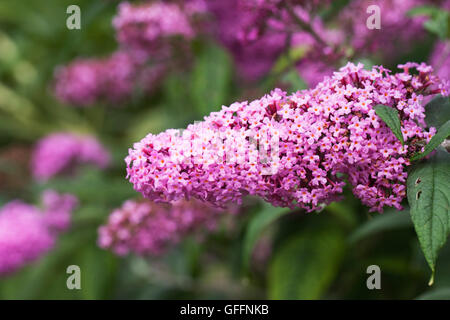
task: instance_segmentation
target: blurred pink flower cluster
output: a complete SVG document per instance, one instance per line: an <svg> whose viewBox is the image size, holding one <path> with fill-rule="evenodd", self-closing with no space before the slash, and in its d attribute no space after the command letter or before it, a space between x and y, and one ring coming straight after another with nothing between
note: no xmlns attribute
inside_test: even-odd
<svg viewBox="0 0 450 320"><path fill-rule="evenodd" d="M178 5L172 3L156 2L151 5L146 4L140 5L133 5L127 2L124 2L119 5L118 15L114 18L113 23L116 30L119 44L146 52L149 54L160 54L161 49L167 49L164 42L178 36L188 39L194 37L194 31L191 26L187 16Z"/></svg>
<svg viewBox="0 0 450 320"><path fill-rule="evenodd" d="M436 75L438 75L441 79L445 79L450 81L450 41L449 40L445 41L439 41L435 46L432 53L429 61L436 71Z"/></svg>
<svg viewBox="0 0 450 320"><path fill-rule="evenodd" d="M94 136L80 135L67 132L57 132L49 135L38 141L34 149L32 156L31 168L34 178L41 181L45 181L59 174L69 173L76 169L80 164L88 164L103 168L107 167L110 161L110 156L108 152Z"/></svg>
<svg viewBox="0 0 450 320"><path fill-rule="evenodd" d="M283 50L286 42L286 36L284 32L266 32L266 29L276 29L281 26L274 18L272 20L273 12L276 12L280 1L276 0L272 1L265 1L251 0L247 1L239 0L222 1L218 0L207 1L208 10L214 18L213 28L213 32L228 49L230 50L234 57L239 70L244 77L250 80L256 79L269 70L273 62L280 54Z"/></svg>
<svg viewBox="0 0 450 320"><path fill-rule="evenodd" d="M0 275L13 272L27 264L36 260L49 251L54 245L59 233L66 230L69 226L71 213L75 208L77 204L77 200L74 196L67 194L59 194L53 191L49 190L43 193L43 207L42 209L18 200L10 202L3 206L0 210Z"/></svg>
<svg viewBox="0 0 450 320"><path fill-rule="evenodd" d="M114 210L109 217L107 224L99 228L99 236L98 240L99 246L106 249L110 249L116 254L121 255L125 255L131 252L144 256L149 255L159 255L165 252L190 233L195 232L200 234L204 231L210 231L216 228L219 218L223 212L199 201L186 201L182 200L169 204L159 204L153 203L147 200L128 200L119 208Z"/></svg>
<svg viewBox="0 0 450 320"><path fill-rule="evenodd" d="M119 51L104 59L79 59L65 67L60 67L56 73L55 94L63 102L79 106L87 106L97 102L119 103L132 94L134 88L138 87L145 93L152 93L171 68L184 68L190 64L190 41L197 37L208 36L219 40L232 54L241 78L248 81L258 80L272 70L275 63L284 53L287 57L290 50L301 47L306 52L300 57L293 57L290 63L295 65L300 75L311 88L345 61L369 57L389 62L397 61L418 39L426 36L422 26L427 17L407 15L410 9L433 2L429 0L352 1L337 14L325 18L317 13L322 9L329 8L331 1L299 0L192 0L187 1L155 1L139 4L123 2L118 5L118 13L113 22L119 46ZM369 29L366 25L368 15L367 8L371 5L379 5L383 29ZM434 2L438 5L448 5L448 0Z"/></svg>
<svg viewBox="0 0 450 320"><path fill-rule="evenodd" d="M111 104L119 104L131 96L136 89L146 93L152 93L163 78L173 57L173 47L189 50L186 44L195 34L190 21L197 13L202 12L202 0L187 1L183 9L177 4L173 3L157 2L138 5L122 2L118 8L118 13L113 22L119 44L119 49L107 58L78 59L66 66L60 67L56 70L54 90L56 97L62 102L76 106L85 107L100 102L105 102Z"/></svg>
<svg viewBox="0 0 450 320"><path fill-rule="evenodd" d="M74 105L83 106L88 106L100 101L106 101L111 103L118 102L129 97L133 90L137 75L139 64L139 60L128 52L117 52L107 58L101 59L79 59L64 67L57 69L55 75L56 79L55 88L55 94L60 100Z"/></svg>
<svg viewBox="0 0 450 320"><path fill-rule="evenodd" d="M381 56L386 60L391 61L402 54L407 53L414 41L420 40L425 34L422 25L427 18L423 16L409 16L408 12L415 7L430 3L433 1L421 0L387 0L379 1L363 0L361 1L351 1L347 7L340 14L339 20L344 26L344 30L348 36L348 40L353 48L360 53L374 53ZM377 5L380 9L381 29L369 29L366 25L366 19L369 15L366 11L370 5ZM356 18L361 16L365 18L360 19Z"/></svg>
<svg viewBox="0 0 450 320"><path fill-rule="evenodd" d="M408 63L399 67L404 71L391 76L390 71L380 66L369 70L363 69L363 65L349 63L330 78L326 78L313 89L300 91L289 95L278 89L258 100L247 102L237 102L205 117L204 121L192 124L182 131L171 129L157 135L150 134L133 146L126 158L128 177L134 188L150 200L168 202L192 196L222 208L228 202L240 203L244 195L257 195L276 206L299 207L312 211L337 199L345 183L340 173L346 174L356 196L373 210L381 211L385 205L401 208L400 203L405 195L406 168L409 164L409 154L421 148L414 144L418 141L429 141L435 132L435 128L425 129L423 97L440 92L444 95L448 93L448 82L441 83L439 79L431 74L433 68L424 64ZM406 143L403 147L392 132L376 114L374 108L378 104L388 105L398 110L401 120L402 132ZM411 68L417 68L418 75L410 73Z"/></svg>
<svg viewBox="0 0 450 320"><path fill-rule="evenodd" d="M448 6L448 0L442 1L419 0L351 1L336 15L325 18L318 14L318 9L327 8L331 1L322 1L256 0L234 0L228 1L212 0L207 2L209 10L216 20L215 27L217 36L232 52L242 76L250 80L258 79L272 69L280 54L288 52L289 48L306 47L306 54L300 58L293 58L300 75L310 87L315 86L324 76L331 75L334 69L350 59L372 56L386 62L392 62L405 54L417 40L425 36L422 24L427 18L423 16L412 16L407 13L416 7L430 4ZM366 24L369 14L366 9L373 4L380 8L381 22L381 30L369 29Z"/></svg>

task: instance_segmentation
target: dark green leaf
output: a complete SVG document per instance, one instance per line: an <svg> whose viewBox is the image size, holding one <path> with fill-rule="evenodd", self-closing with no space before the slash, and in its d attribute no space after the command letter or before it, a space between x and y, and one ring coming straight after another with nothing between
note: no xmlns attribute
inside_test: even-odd
<svg viewBox="0 0 450 320"><path fill-rule="evenodd" d="M413 16L426 16L429 18L424 23L424 28L428 31L437 35L442 39L446 38L448 34L448 23L450 17L449 12L438 7L434 6L422 6L411 9L408 13L408 15Z"/></svg>
<svg viewBox="0 0 450 320"><path fill-rule="evenodd" d="M110 289L113 287L112 283L109 283L110 279L114 278L115 275L118 258L111 253L101 249L96 246L94 241L91 246L87 246L80 251L76 261L80 268L82 277L81 278L81 295L83 299L100 299L103 297L111 297L112 293Z"/></svg>
<svg viewBox="0 0 450 320"><path fill-rule="evenodd" d="M296 70L292 69L289 72L285 73L282 79L283 82L287 82L290 86L288 90L288 92L295 92L299 90L307 89L307 85Z"/></svg>
<svg viewBox="0 0 450 320"><path fill-rule="evenodd" d="M414 167L409 174L407 182L407 192L411 215L419 240L422 250L429 265L432 271L432 277L429 284L433 284L435 268L438 252L445 243L450 232L450 216L449 212L450 192L448 185L450 178L450 155L446 154L444 159L436 157L425 163L422 163Z"/></svg>
<svg viewBox="0 0 450 320"><path fill-rule="evenodd" d="M449 97L444 97L439 95L431 100L425 107L426 116L425 120L428 126L432 126L436 128L440 128L450 117L450 101Z"/></svg>
<svg viewBox="0 0 450 320"><path fill-rule="evenodd" d="M434 6L426 5L428 6L421 6L415 7L407 12L407 15L412 16L431 16L437 13L440 9Z"/></svg>
<svg viewBox="0 0 450 320"><path fill-rule="evenodd" d="M298 46L290 49L283 55L277 60L273 68L272 67L272 72L276 74L284 72L297 62L300 59L305 56L305 55L308 51L308 47L304 46Z"/></svg>
<svg viewBox="0 0 450 320"><path fill-rule="evenodd" d="M440 39L444 40L447 36L448 28L448 22L449 16L448 12L444 11L440 11L434 15L428 20L424 22L424 28L428 31L437 35Z"/></svg>
<svg viewBox="0 0 450 320"><path fill-rule="evenodd" d="M420 159L424 157L434 150L435 149L449 136L450 136L450 120L448 120L445 124L441 126L437 132L432 138L428 144L425 147L423 152L419 154L414 155L411 159L412 161Z"/></svg>
<svg viewBox="0 0 450 320"><path fill-rule="evenodd" d="M350 243L355 243L359 241L364 238L368 237L381 232L398 229L400 228L411 227L412 225L411 219L408 212L402 211L398 211L394 209L389 209L382 214L380 214L372 218L365 223L360 226L352 233L348 239Z"/></svg>
<svg viewBox="0 0 450 320"><path fill-rule="evenodd" d="M428 291L423 294L422 294L415 299L420 300L450 300L450 287L445 287L447 288L440 288Z"/></svg>
<svg viewBox="0 0 450 320"><path fill-rule="evenodd" d="M302 234L298 234L287 240L282 247L278 249L270 266L268 275L269 279L269 299L317 299L322 297L331 283L334 279L339 267L342 256L345 250L345 242L341 231L333 226L318 230L309 230Z"/></svg>
<svg viewBox="0 0 450 320"><path fill-rule="evenodd" d="M352 206L350 201L342 201L340 202L334 202L326 206L326 212L329 212L348 228L352 228L358 224L358 219L355 212L354 208Z"/></svg>
<svg viewBox="0 0 450 320"><path fill-rule="evenodd" d="M193 70L192 77L192 98L194 107L200 115L206 115L213 111L219 110L221 106L227 102L226 97L228 96L232 74L232 67L231 60L224 50L217 46L210 44L203 49L198 57Z"/></svg>
<svg viewBox="0 0 450 320"><path fill-rule="evenodd" d="M280 217L285 214L290 213L290 210L285 208L275 207L267 203L264 203L263 207L259 213L249 222L246 232L244 240L243 259L244 267L247 268L255 245L261 234L268 226Z"/></svg>
<svg viewBox="0 0 450 320"><path fill-rule="evenodd" d="M33 190L36 194L40 194L44 189L53 189L61 192L75 194L83 205L93 202L97 204L112 204L116 206L121 204L125 199L135 196L134 190L130 187L128 182L122 177L109 177L104 172L91 168L86 167L81 169L78 173L77 179L73 179L72 177L60 177L49 181L44 184L37 184L32 186Z"/></svg>
<svg viewBox="0 0 450 320"><path fill-rule="evenodd" d="M381 118L392 131L402 144L403 146L404 142L403 137L401 130L401 125L399 115L397 110L391 107L383 105L379 105L375 106L375 111L377 115Z"/></svg>
<svg viewBox="0 0 450 320"><path fill-rule="evenodd" d="M174 118L174 123L182 123L188 119L191 115L195 113L194 108L191 103L190 92L190 87L185 83L188 83L190 79L185 75L178 72L169 75L164 82L165 103L167 111L169 112L168 116Z"/></svg>

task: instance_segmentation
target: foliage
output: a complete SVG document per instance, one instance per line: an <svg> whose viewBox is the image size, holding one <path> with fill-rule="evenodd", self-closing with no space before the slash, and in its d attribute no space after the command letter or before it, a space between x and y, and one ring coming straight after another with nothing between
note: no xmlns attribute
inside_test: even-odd
<svg viewBox="0 0 450 320"><path fill-rule="evenodd" d="M381 118L392 131L402 144L403 146L404 142L403 135L402 136L400 120L397 110L384 105L379 105L375 107L375 111L377 115Z"/></svg>
<svg viewBox="0 0 450 320"><path fill-rule="evenodd" d="M294 91L308 87L303 71L297 69L296 61L316 53L313 47L295 47L280 55L266 76L250 83L240 78L232 53L215 39L199 38L192 42L192 64L177 68L161 79L157 90L150 95L135 91L131 98L111 106L99 102L89 108L73 108L58 101L52 93L53 77L56 68L80 57L104 57L117 48L111 21L117 10L117 2L79 0L83 20L82 30L67 30L65 22L69 0L51 1L0 1L0 206L16 198L36 204L42 191L49 188L75 194L82 205L74 214L71 229L61 237L53 251L35 263L0 279L0 299L267 299L450 299L449 187L450 173L448 153L440 145L449 135L450 99L438 96L426 105L426 123L439 129L421 153L413 155L407 186L408 202L402 212L390 209L381 214L371 214L346 188L344 200L333 203L314 213L274 207L247 197L238 213L223 220L216 232L202 238L192 235L162 257L143 258L131 255L120 257L97 247L97 228L105 222L112 210L128 199L139 197L126 178L124 159L130 146L148 133L157 133L165 129L183 127L232 102L261 96L274 87ZM70 176L56 178L44 183L33 181L28 164L31 150L38 139L54 131L70 131L96 135L112 153L112 163L106 171L83 167ZM413 61L427 61L429 48L423 44L450 37L448 11L430 6L411 10L410 16L425 16L426 39L415 44L421 50L413 50L413 43L407 53ZM345 58L393 68L402 58L384 59L381 54L357 53L353 47L342 47ZM375 112L404 144L399 117L391 107L379 105ZM82 271L82 290L68 290L66 267L73 264L79 265ZM366 268L374 263L382 269L382 290L368 290ZM353 1L333 1L329 8L318 13L324 20L336 17ZM8 151L17 148L24 150L17 158L10 157ZM426 287L431 267L433 287Z"/></svg>

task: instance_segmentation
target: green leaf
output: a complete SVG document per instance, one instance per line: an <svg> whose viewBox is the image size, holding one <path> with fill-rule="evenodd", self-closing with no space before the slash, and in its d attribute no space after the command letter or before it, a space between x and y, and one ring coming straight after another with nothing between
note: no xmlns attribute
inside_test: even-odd
<svg viewBox="0 0 450 320"><path fill-rule="evenodd" d="M441 126L437 132L432 138L428 144L425 147L423 152L415 155L411 158L412 161L420 159L424 157L430 153L435 149L449 136L450 136L450 120L448 120L445 124Z"/></svg>
<svg viewBox="0 0 450 320"><path fill-rule="evenodd" d="M450 287L446 287L444 288L440 288L432 290L429 291L422 294L415 299L418 300L450 300Z"/></svg>
<svg viewBox="0 0 450 320"><path fill-rule="evenodd" d="M292 69L285 73L282 78L282 81L288 83L290 86L288 90L288 92L295 92L299 90L302 90L307 88L307 84L305 82L300 76L297 70L293 69Z"/></svg>
<svg viewBox="0 0 450 320"><path fill-rule="evenodd" d="M363 57L365 58L361 58L355 61L356 65L358 63L362 63L364 65L364 69L370 71L376 65L375 61L367 57Z"/></svg>
<svg viewBox="0 0 450 320"><path fill-rule="evenodd" d="M246 232L244 240L243 257L244 268L247 269L249 265L250 260L254 247L263 231L272 223L279 218L284 215L290 213L290 210L285 208L275 207L265 202L262 209L249 223Z"/></svg>
<svg viewBox="0 0 450 320"><path fill-rule="evenodd" d="M325 207L326 212L331 214L338 219L338 221L346 227L351 228L355 227L358 223L358 219L356 215L355 211L350 201L343 201L339 202L334 202Z"/></svg>
<svg viewBox="0 0 450 320"><path fill-rule="evenodd" d="M425 21L423 25L426 30L437 35L442 39L446 38L448 34L448 29L450 16L449 12L438 7L434 6L421 6L412 9L408 13L409 16L427 16L429 19Z"/></svg>
<svg viewBox="0 0 450 320"><path fill-rule="evenodd" d="M450 232L450 216L449 212L450 192L448 185L450 178L450 155L443 153L442 157L436 156L431 160L413 167L408 177L407 184L407 193L411 216L415 227L422 250L429 265L432 271L432 276L430 280L430 286L434 280L435 268L438 252L445 243Z"/></svg>
<svg viewBox="0 0 450 320"><path fill-rule="evenodd" d="M403 145L404 143L403 136L401 130L401 125L399 115L397 110L391 107L384 105L379 105L375 106L375 111L376 113L386 124Z"/></svg>
<svg viewBox="0 0 450 320"><path fill-rule="evenodd" d="M198 117L196 109L192 104L193 102L191 89L188 83L192 82L190 77L184 73L180 72L173 72L166 77L163 88L164 93L163 108L168 118L170 118L172 127L182 127L188 123ZM193 117L194 113L196 117Z"/></svg>
<svg viewBox="0 0 450 320"><path fill-rule="evenodd" d="M449 16L448 12L444 11L440 11L435 14L428 20L424 22L424 28L428 31L437 35L440 39L444 40L447 36L448 28L448 24Z"/></svg>
<svg viewBox="0 0 450 320"><path fill-rule="evenodd" d="M170 121L172 120L169 115L164 108L159 107L155 107L145 111L141 113L138 117L134 118L132 123L129 127L128 132L128 141L137 141L141 139L149 133L149 132L156 133L163 131L170 126Z"/></svg>
<svg viewBox="0 0 450 320"><path fill-rule="evenodd" d="M202 49L197 57L192 74L191 90L193 104L197 112L201 115L206 115L213 111L217 111L221 106L227 102L226 99L229 93L230 84L232 79L232 65L231 60L225 51L218 46L209 44Z"/></svg>
<svg viewBox="0 0 450 320"><path fill-rule="evenodd" d="M83 299L94 300L112 296L112 291L114 284L109 281L116 276L118 258L111 253L97 247L94 240L89 247L88 245L80 251L76 261L80 268L82 276L81 279L81 295Z"/></svg>
<svg viewBox="0 0 450 320"><path fill-rule="evenodd" d="M410 16L419 16L417 15L424 16L431 16L435 14L440 10L440 9L434 6L427 5L425 6L421 6L415 7L407 12L407 15Z"/></svg>
<svg viewBox="0 0 450 320"><path fill-rule="evenodd" d="M432 127L440 128L450 117L450 98L439 95L432 99L425 107L426 116L425 120L428 126L434 126Z"/></svg>
<svg viewBox="0 0 450 320"><path fill-rule="evenodd" d="M365 238L381 232L393 230L402 228L411 227L412 225L411 219L408 212L402 211L398 211L394 209L389 209L382 214L380 214L372 218L365 223L360 226L350 235L348 239L349 243L353 244Z"/></svg>
<svg viewBox="0 0 450 320"><path fill-rule="evenodd" d="M307 53L309 48L306 46L297 46L289 49L286 53L286 54L280 56L276 62L272 69L272 73L277 74L277 73L281 73L285 71L291 67L299 60L304 57Z"/></svg>
<svg viewBox="0 0 450 320"><path fill-rule="evenodd" d="M72 177L59 177L51 180L43 184L39 184L31 185L31 190L37 195L46 189L51 189L58 190L59 192L75 194L83 205L83 207L90 203L97 204L108 204L116 206L120 205L126 199L134 196L135 192L129 185L126 180L121 177L108 176L105 172L100 171L93 168L86 167L84 168L80 168L76 180Z"/></svg>
<svg viewBox="0 0 450 320"><path fill-rule="evenodd" d="M277 250L275 255L269 268L268 278L269 292L269 299L320 299L335 278L345 249L345 242L341 231L333 226L329 226L318 230L309 230L304 233L295 235L284 243L282 247Z"/></svg>
<svg viewBox="0 0 450 320"><path fill-rule="evenodd" d="M323 21L330 21L338 15L345 6L347 6L350 1L351 0L336 0L331 2L321 10L318 13L322 20Z"/></svg>

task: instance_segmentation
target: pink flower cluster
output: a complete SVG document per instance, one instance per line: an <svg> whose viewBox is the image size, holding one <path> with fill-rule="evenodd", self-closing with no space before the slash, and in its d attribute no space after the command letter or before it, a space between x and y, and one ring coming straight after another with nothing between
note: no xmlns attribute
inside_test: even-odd
<svg viewBox="0 0 450 320"><path fill-rule="evenodd" d="M425 34L422 25L426 18L418 16L414 17L408 16L408 11L416 7L429 3L431 1L417 0L392 0L374 1L364 0L362 1L352 1L342 12L339 18L341 24L345 25L344 30L351 35L350 41L354 49L361 53L375 53L382 55L386 58L398 57L400 52L405 52L403 48L410 48L411 44L419 38L423 38ZM380 9L381 29L369 29L366 24L366 19L369 15L366 11L370 5L377 5ZM365 17L362 19L355 18L363 16Z"/></svg>
<svg viewBox="0 0 450 320"><path fill-rule="evenodd" d="M162 66L156 65L149 65L143 66L145 59L142 53L136 53L132 51L126 51L122 50L111 55L110 57L102 59L79 59L64 67L57 69L55 75L55 94L60 101L73 105L81 107L87 107L99 102L105 102L110 104L119 103L125 99L129 98L136 88L149 92L155 88L158 81L164 74L165 70Z"/></svg>
<svg viewBox="0 0 450 320"><path fill-rule="evenodd" d="M426 35L421 24L428 18L421 16L409 16L408 11L418 6L431 4L429 0L352 1L341 9L339 14L325 21L318 15L319 9L325 8L332 1L304 0L287 1L283 0L187 0L183 1L167 0L140 4L120 3L117 16L112 20L120 47L117 52L104 59L79 59L65 67L61 67L56 72L55 94L62 102L78 106L88 106L98 102L119 103L130 97L136 87L149 95L160 85L162 79L170 69L189 66L191 59L190 41L195 37L206 35L215 37L230 51L234 59L240 76L245 80L254 81L267 74L282 55L298 47L306 47L306 54L294 61L302 79L312 88L325 76L329 76L342 61L357 58L365 58L368 53L374 61L394 61L407 52L403 48L410 48L416 39ZM371 5L379 5L383 24L381 30L368 29L366 25L368 14L366 10ZM442 7L448 7L450 2L446 0L432 1Z"/></svg>
<svg viewBox="0 0 450 320"><path fill-rule="evenodd" d="M231 52L237 65L241 75L247 80L254 80L260 77L269 71L273 63L282 52L286 43L286 34L277 29L281 26L276 20L272 18L272 13L278 11L277 6L279 0L267 1L249 0L251 1L235 0L224 1L216 0L207 1L208 10L211 14L214 21L211 23L213 32L219 39ZM266 32L266 29L276 29L278 32Z"/></svg>
<svg viewBox="0 0 450 320"><path fill-rule="evenodd" d="M156 204L146 200L134 201L136 200L129 200L124 203L122 207L117 209L112 212L108 220L107 224L99 228L99 237L98 242L100 247L107 249L111 249L115 254L124 255L133 252L139 255L160 255L180 241L185 236L194 231L199 232L203 230L214 230L222 211L211 207L198 201L187 201L181 200L171 204Z"/></svg>
<svg viewBox="0 0 450 320"><path fill-rule="evenodd" d="M37 179L43 181L47 180L59 174L71 172L81 164L91 164L101 168L107 167L110 161L110 156L108 152L97 139L91 136L87 136L66 132L59 132L48 135L37 142L32 155L31 168L33 176Z"/></svg>
<svg viewBox="0 0 450 320"><path fill-rule="evenodd" d="M232 0L226 1L212 0L207 2L208 9L214 18L213 29L214 33L232 53L241 76L247 80L256 80L268 72L280 55L292 45L310 45L315 42L308 33L298 28L290 15L286 12L285 1L275 0ZM317 1L297 1L293 10L298 14L302 15L302 19L306 18L305 24L312 23L312 28L319 28L318 32L324 32L320 19L312 19L309 13L318 5ZM322 1L321 5L326 5L328 1Z"/></svg>
<svg viewBox="0 0 450 320"><path fill-rule="evenodd" d="M296 7L294 11L297 17L311 28L312 32L317 36L312 36L311 32L298 32L293 35L292 44L294 46L306 47L306 54L296 63L296 67L303 80L307 83L308 87L313 87L318 83L326 76L330 76L335 69L334 66L339 63L344 54L339 46L343 44L345 39L343 31L339 29L327 29L321 18L313 15L300 7Z"/></svg>
<svg viewBox="0 0 450 320"><path fill-rule="evenodd" d="M160 53L160 49L166 49L166 41L178 36L189 39L195 36L187 15L183 12L179 6L175 4L162 2L160 1L152 4L132 5L128 2L124 2L119 5L119 13L114 19L113 24L116 30L119 43L123 46L129 47L153 54Z"/></svg>
<svg viewBox="0 0 450 320"><path fill-rule="evenodd" d="M77 205L77 201L75 197L67 194L63 195L57 193L53 191L46 191L43 195L43 209L27 204L21 201L12 201L0 209L0 275L12 272L37 259L49 251L54 245L58 234L68 228L70 220L71 213Z"/></svg>
<svg viewBox="0 0 450 320"><path fill-rule="evenodd" d="M66 66L60 67L56 70L55 75L54 94L61 102L80 107L88 107L96 103L119 104L130 97L136 91L141 91L148 94L152 93L159 85L166 72L173 57L173 43L180 39L179 43L185 52L187 42L194 36L194 31L189 20L205 10L203 0L193 0L185 2L183 9L176 3L166 3L161 1L142 5L132 5L126 1L119 5L119 11L113 22L120 48L108 57L104 58L78 59Z"/></svg>
<svg viewBox="0 0 450 320"><path fill-rule="evenodd" d="M430 59L430 63L436 71L436 75L440 77L441 79L445 79L450 80L450 40L445 41L441 41L436 44L431 55ZM450 0L449 3L450 6Z"/></svg>
<svg viewBox="0 0 450 320"><path fill-rule="evenodd" d="M432 73L432 68L424 64L408 63L399 67L404 71L396 74L380 66L369 70L363 69L363 65L349 63L331 77L326 78L313 89L300 91L289 95L278 89L258 100L250 102L237 102L205 117L204 121L192 124L182 131L171 129L156 135L150 134L133 146L126 158L128 177L134 188L150 200L168 202L184 198L193 197L220 207L229 202L240 203L244 195L257 195L276 206L301 207L311 211L338 198L345 183L341 173L347 176L356 196L373 211L381 211L385 205L401 208L400 203L405 196L406 169L410 153L421 149L416 145L420 141L428 141L435 132L435 128L425 129L424 109L421 103L424 96L448 90L448 84L442 84ZM406 143L403 147L392 132L376 114L374 108L379 103L399 110L403 135ZM409 73L411 68L416 68L418 74Z"/></svg>
<svg viewBox="0 0 450 320"><path fill-rule="evenodd" d="M342 31L338 29L327 29L320 17L316 15L317 9L328 5L330 1L310 1L250 0L232 0L228 1L212 0L207 2L209 10L214 18L214 32L222 42L232 53L241 76L247 80L255 80L266 74L272 67L282 53L299 46L303 47L309 51L301 61L298 67L304 80L312 87L316 84L326 75L331 74L334 68L330 67L341 55L340 51L338 56L332 49L345 40ZM322 61L329 62L326 67Z"/></svg>
<svg viewBox="0 0 450 320"><path fill-rule="evenodd" d="M298 46L308 47L308 53L298 61L297 66L301 76L311 88L325 76L331 75L334 69L346 57L364 57L368 54L375 58L392 61L406 53L404 48L410 48L414 41L427 35L422 26L427 17L421 16L409 16L408 12L415 7L432 4L444 7L448 6L448 0L440 1L417 0L352 1L341 9L340 14L325 22L318 13L318 9L327 6L330 1L320 1L246 0L232 0L228 1L212 0L207 2L208 9L214 17L213 28L221 41L232 52L239 70L246 79L255 80L267 73L283 52ZM380 9L382 30L369 29L366 24L369 14L366 9L372 5L377 5Z"/></svg>

